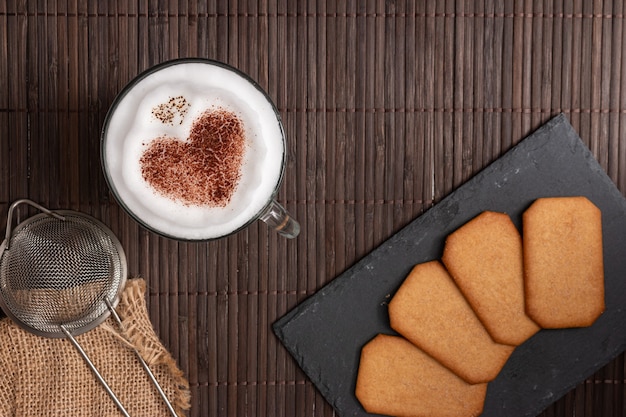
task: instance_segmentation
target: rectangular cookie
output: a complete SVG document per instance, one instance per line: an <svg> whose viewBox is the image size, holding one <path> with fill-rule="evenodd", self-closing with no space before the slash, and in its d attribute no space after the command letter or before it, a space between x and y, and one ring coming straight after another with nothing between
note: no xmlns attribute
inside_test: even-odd
<svg viewBox="0 0 626 417"><path fill-rule="evenodd" d="M494 342L487 331L442 264L438 261L430 261L415 266L389 302L389 314L391 327L418 347L433 357L468 383L484 383L494 379L506 362L515 347Z"/></svg>
<svg viewBox="0 0 626 417"><path fill-rule="evenodd" d="M584 327L593 324L605 309L601 211L585 197L552 197L537 199L523 214L523 244L526 302L527 314L543 328L555 328Z"/></svg>
<svg viewBox="0 0 626 417"><path fill-rule="evenodd" d="M399 417L409 416L448 417L452 416L475 417L482 413L486 394L487 384L468 384L439 363L402 337L379 334L364 346L361 353L355 392L357 398L368 413L391 415Z"/></svg>
<svg viewBox="0 0 626 417"><path fill-rule="evenodd" d="M496 342L516 346L521 344L539 330L539 326L527 316L525 309L522 239L519 232L507 214L490 211L485 211L466 223L447 237L442 258L443 263L489 333Z"/></svg>

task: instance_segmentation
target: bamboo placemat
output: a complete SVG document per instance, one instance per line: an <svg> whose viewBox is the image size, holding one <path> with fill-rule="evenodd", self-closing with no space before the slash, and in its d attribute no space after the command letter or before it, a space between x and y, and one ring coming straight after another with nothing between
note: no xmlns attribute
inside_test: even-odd
<svg viewBox="0 0 626 417"><path fill-rule="evenodd" d="M50 207L78 209L97 217L110 226L124 244L131 274L147 279L149 313L156 330L189 379L192 390L192 416L330 416L334 413L271 332L271 323L321 287L556 114L563 112L621 191L626 193L626 147L621 139L626 131L626 28L623 2L599 1L331 1L251 0L225 1L6 1L0 2L0 215L5 219L9 203L26 196ZM258 223L232 237L209 243L184 243L161 238L141 228L120 209L110 194L100 169L99 134L107 110L118 91L140 71L167 59L190 56L208 57L233 64L259 82L277 104L290 142L286 176L278 198L302 223L302 235L288 242ZM626 416L623 354L547 409L541 416Z"/></svg>

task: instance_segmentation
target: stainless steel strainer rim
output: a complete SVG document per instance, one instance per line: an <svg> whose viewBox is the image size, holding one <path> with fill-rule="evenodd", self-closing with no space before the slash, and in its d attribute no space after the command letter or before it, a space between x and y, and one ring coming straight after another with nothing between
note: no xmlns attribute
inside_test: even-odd
<svg viewBox="0 0 626 417"><path fill-rule="evenodd" d="M74 221L80 221L92 228L96 234L107 240L114 249L111 256L116 258L112 261L118 265L116 277L110 277L109 285L111 286L106 293L106 299L101 300L100 312L94 317L80 323L60 323L69 331L76 336L95 328L110 316L110 309L105 305L108 301L114 308L118 303L125 285L127 272L127 261L121 243L109 228L99 220L91 216L80 212L68 210L56 210L36 214L23 220L13 228L9 227L11 220L9 215L7 230L7 236L0 246L0 305L7 316L11 318L17 325L34 334L45 337L58 338L65 338L66 335L61 327L55 328L51 325L45 328L28 322L29 320L14 312L5 290L8 278L3 271L8 251L11 251L11 244L15 236L19 236L22 230L37 222L47 220L51 222ZM43 208L27 200L21 200L13 204L16 205L21 202L26 202L40 209ZM62 216L67 220L60 220L51 216L52 212L57 216Z"/></svg>

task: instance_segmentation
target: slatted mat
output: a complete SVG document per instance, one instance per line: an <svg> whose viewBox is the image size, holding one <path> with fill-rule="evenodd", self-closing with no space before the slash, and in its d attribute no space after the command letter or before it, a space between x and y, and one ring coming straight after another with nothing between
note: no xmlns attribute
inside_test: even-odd
<svg viewBox="0 0 626 417"><path fill-rule="evenodd" d="M563 112L619 189L626 191L626 102L625 3L615 1L318 1L258 0L219 1L0 1L0 218L5 219L10 202L25 196L52 208L74 209L93 215L111 227L125 247L131 274L147 279L149 313L155 329L190 381L192 392L191 416L331 416L334 412L270 331L273 322L358 260L556 114ZM117 92L139 72L166 59L191 56L207 57L229 63L255 78L274 100L283 119L289 143L286 177L278 197L303 225L300 238L288 242L258 223L230 238L208 243L185 243L161 238L139 227L113 200L100 169L99 134L106 112ZM626 416L623 354L543 411L542 416Z"/></svg>

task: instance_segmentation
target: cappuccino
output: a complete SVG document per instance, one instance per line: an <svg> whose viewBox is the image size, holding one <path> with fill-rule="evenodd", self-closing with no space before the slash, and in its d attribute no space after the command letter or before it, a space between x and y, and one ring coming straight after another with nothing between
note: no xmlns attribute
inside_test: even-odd
<svg viewBox="0 0 626 417"><path fill-rule="evenodd" d="M285 146L283 128L275 108L264 92L244 75L224 65L206 60L179 60L161 65L139 76L117 98L106 118L102 135L102 163L108 183L121 204L138 221L153 231L176 239L203 240L221 237L241 229L259 216L271 202L281 181L285 155Z"/></svg>

